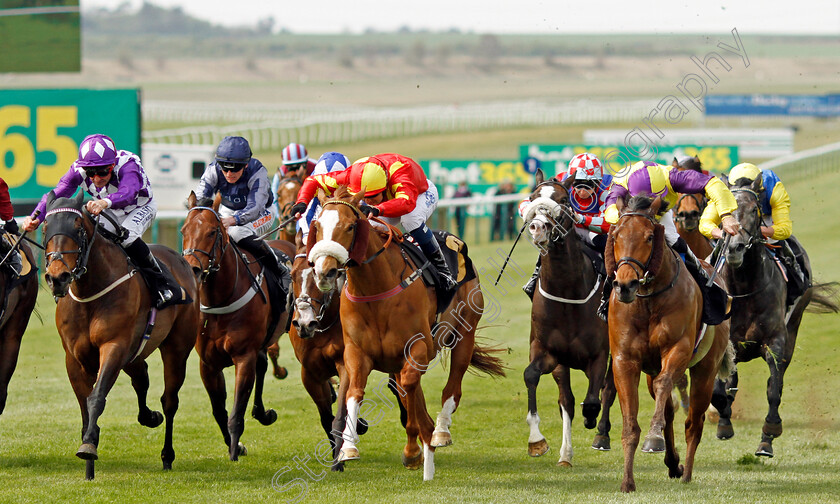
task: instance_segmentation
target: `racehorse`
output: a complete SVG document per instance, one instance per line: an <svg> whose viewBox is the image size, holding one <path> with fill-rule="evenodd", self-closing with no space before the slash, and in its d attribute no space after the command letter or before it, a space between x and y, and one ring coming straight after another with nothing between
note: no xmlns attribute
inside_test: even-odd
<svg viewBox="0 0 840 504"><path fill-rule="evenodd" d="M29 272L22 270L19 275L13 272L10 266L3 267L0 271L0 294L3 298L0 302L0 415L4 410L6 403L9 383L16 367L22 338L37 301L38 283L36 263L28 245L21 240L19 244L19 252L24 259L24 264L28 263ZM0 257L5 257L12 249L6 247L5 240L0 240Z"/></svg>
<svg viewBox="0 0 840 504"><path fill-rule="evenodd" d="M370 230L371 222L359 209L364 190L351 197L346 187L341 186L329 201L321 195L323 210L309 231L308 259L314 266L314 274L321 292L334 291L341 270L345 272L346 280L341 296L339 313L343 331L344 363L348 378L340 383L338 408L333 426L336 437L336 462L358 459L357 437L353 427L357 422L368 376L373 369L394 375L393 382L407 411L406 425L407 441L402 456L403 466L413 469L424 466L424 481L434 478L434 448L451 445L450 418L460 403L462 378L470 365L490 375L504 376L502 361L475 343L475 329L483 309L483 300L478 277L462 284L432 333L431 325L436 316L436 297L434 289L417 282L420 272L393 241L402 238L397 230L378 219L371 219L387 228L385 234ZM434 424L428 413L420 380L425 371L436 364L442 346L451 349L450 375L441 398L442 410ZM423 444L423 451L417 444L418 434Z"/></svg>
<svg viewBox="0 0 840 504"><path fill-rule="evenodd" d="M786 282L781 266L765 245L766 241L761 234L761 213L759 198L761 177L753 181L741 179L731 188L739 207L733 214L740 224L741 229L738 235L732 237L725 255L728 290L733 300L730 338L736 349L736 362L745 362L760 357L767 362L770 374L767 384L767 397L769 408L762 430L761 440L755 455L773 457L772 440L782 434L782 422L779 411L785 371L792 359L799 327L805 309L818 313L837 312L840 307L831 297L836 283L821 284L815 283L786 311ZM730 439L734 434L731 419L731 407L737 388L738 376L736 371L726 383L718 381L712 403L720 413L716 436L721 439ZM810 263L807 255L803 249L803 269L810 279Z"/></svg>
<svg viewBox="0 0 840 504"><path fill-rule="evenodd" d="M288 175L281 179L276 196L279 213L278 217L281 221L290 218L289 212L297 199L302 182L297 176ZM285 379L288 375L288 370L278 363L279 353L279 346L276 342L269 346L267 350L268 356L271 361L273 370L273 376L278 379ZM287 225L280 229L278 239L293 243L295 242L296 230L295 220L291 220Z"/></svg>
<svg viewBox="0 0 840 504"><path fill-rule="evenodd" d="M157 311L147 287L127 258L121 247L103 236L97 220L83 211L83 191L74 198L55 198L53 191L48 194L45 231L46 282L58 301L55 314L57 327L66 353L66 369L82 413L82 444L75 455L86 460L86 479L94 479L94 462L98 457L99 428L97 422L104 409L106 398L122 369L130 376L138 399L138 423L148 427L156 427L166 420L165 442L161 455L164 469L171 469L175 455L172 444L173 419L179 404L178 393L184 381L187 360L198 334L198 307L196 303L176 305ZM151 245L150 249L160 263L168 267L177 281L193 300L197 299L197 286L189 266L176 252L163 246ZM164 390L161 400L163 414L149 409L146 404L149 381L145 359L158 347L163 361Z"/></svg>
<svg viewBox="0 0 840 504"><path fill-rule="evenodd" d="M642 447L643 452L665 452L665 462L671 478L681 477L685 483L691 480L695 453L702 436L704 413L710 402L716 374L727 378L734 367L728 336L729 326L726 321L718 326L702 327L702 293L677 254L665 244L664 227L655 220L663 200L637 196L630 199L626 208L619 199L620 218L611 230L605 254L607 272L615 277L610 303L608 324L614 376L623 418L624 477L621 486L623 492L635 491L633 462L641 431L637 419L639 405L638 390L640 372L646 372L649 392L656 402L650 430ZM673 420L675 407L670 399L674 381L685 373L688 368L691 376L689 410L685 424L687 446L685 467L679 464L679 457L674 442Z"/></svg>
<svg viewBox="0 0 840 504"><path fill-rule="evenodd" d="M183 254L200 283L201 329L195 346L200 359L201 377L210 399L213 415L228 447L230 460L235 461L247 452L240 439L244 429L244 415L253 388L255 397L251 415L264 425L271 425L278 418L275 410L265 410L262 398L264 378L268 366L266 347L276 342L285 329L288 315L285 311L285 299L277 299L278 294L269 289L270 279L250 254L241 252L230 239L218 213L220 198L216 198L211 207L200 204L192 191L188 199L189 212L181 230L183 237ZM232 410L229 417L226 408L226 392L223 368L235 365L235 390ZM286 244L284 252L292 252L292 244ZM272 310L273 305L283 307Z"/></svg>
<svg viewBox="0 0 840 504"><path fill-rule="evenodd" d="M595 428L598 414L604 408L592 448L609 451L609 410L616 396L609 356L609 336L606 324L595 314L605 278L595 268L593 261L583 250L583 245L575 232L572 209L569 204L569 191L574 179L569 176L563 183L553 179L546 181L542 171L538 170L536 176L537 187L531 196L526 218L533 241L545 253L542 259L537 292L532 303L530 342L530 363L523 374L528 391L529 455L538 457L548 451L548 444L539 429L540 418L537 412L536 391L541 375L551 372L559 388L559 400L563 429L563 437L558 465L571 466L572 453L571 430L575 402L570 383L570 368L583 370L589 380L589 387L582 405L585 427Z"/></svg>
<svg viewBox="0 0 840 504"><path fill-rule="evenodd" d="M681 194L674 209L674 219L678 234L684 239L689 247L696 257L703 259L708 258L711 253L713 248L710 242L699 230L699 224L700 218L707 204L706 198L704 194Z"/></svg>

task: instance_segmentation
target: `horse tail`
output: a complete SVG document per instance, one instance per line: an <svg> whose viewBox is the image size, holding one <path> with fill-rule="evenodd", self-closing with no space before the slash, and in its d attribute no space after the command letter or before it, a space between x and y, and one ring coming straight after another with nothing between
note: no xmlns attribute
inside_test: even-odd
<svg viewBox="0 0 840 504"><path fill-rule="evenodd" d="M836 282L830 282L826 283L813 283L811 288L812 296L806 311L812 313L837 313L840 309L840 305L838 293L838 288L840 288L840 283Z"/></svg>
<svg viewBox="0 0 840 504"><path fill-rule="evenodd" d="M475 343L470 361L470 367L491 376L506 377L504 361L500 358L492 354L508 352L505 348L481 346Z"/></svg>
<svg viewBox="0 0 840 504"><path fill-rule="evenodd" d="M723 381L727 381L732 374L736 371L735 356L736 355L734 347L731 341L728 341L718 372L718 378Z"/></svg>

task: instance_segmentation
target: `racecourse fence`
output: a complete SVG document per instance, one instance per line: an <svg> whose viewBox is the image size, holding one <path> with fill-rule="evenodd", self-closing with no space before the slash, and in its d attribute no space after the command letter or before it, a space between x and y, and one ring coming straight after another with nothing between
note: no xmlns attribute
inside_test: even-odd
<svg viewBox="0 0 840 504"><path fill-rule="evenodd" d="M248 138L253 150L279 150L290 142L309 144L342 143L426 134L461 132L516 127L627 122L635 122L649 113L652 104L649 99L595 100L582 99L557 102L522 101L384 108L328 105L320 106L284 104L228 104L193 102L144 101L142 110L144 122L204 123L204 126L192 126L173 129L144 130L143 143L216 144L226 135L238 135ZM232 122L236 124L217 125Z"/></svg>
<svg viewBox="0 0 840 504"><path fill-rule="evenodd" d="M758 166L762 169L771 169L779 175L784 182L803 179L824 173L831 173L840 171L840 142L807 150L770 160Z"/></svg>

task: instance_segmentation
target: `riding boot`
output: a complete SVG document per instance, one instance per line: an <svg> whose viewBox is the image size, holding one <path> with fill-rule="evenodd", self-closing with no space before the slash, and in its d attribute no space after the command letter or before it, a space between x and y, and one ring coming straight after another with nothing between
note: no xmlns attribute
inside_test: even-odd
<svg viewBox="0 0 840 504"><path fill-rule="evenodd" d="M672 247L677 252L684 255L684 262L688 271L697 283L700 289L703 299L703 311L702 322L711 325L717 325L729 317L728 308L729 303L728 294L723 288L716 283L712 283L712 286L707 286L710 276L703 267L698 259L687 245L683 238L679 237L676 242Z"/></svg>
<svg viewBox="0 0 840 504"><path fill-rule="evenodd" d="M781 261L785 266L788 278L787 291L787 297L788 305L792 304L799 297L803 295L808 288L804 273L787 239L777 242L780 246L778 255Z"/></svg>
<svg viewBox="0 0 840 504"><path fill-rule="evenodd" d="M457 286L457 282L452 275L446 262L439 244L427 226L424 223L422 226L409 232L429 260L436 269L444 291L453 291Z"/></svg>
<svg viewBox="0 0 840 504"><path fill-rule="evenodd" d="M237 243L241 248L253 254L255 258L269 270L273 273L275 277L283 289L285 296L290 279L290 275L287 269L279 263L276 256L266 241L260 239L254 235L249 235L239 240Z"/></svg>
<svg viewBox="0 0 840 504"><path fill-rule="evenodd" d="M527 294L529 298L533 301L533 299L540 270L541 264L541 256L539 256L538 260L533 273L529 280L523 287L523 291Z"/></svg>
<svg viewBox="0 0 840 504"><path fill-rule="evenodd" d="M170 305L185 302L192 302L187 295L183 300L180 294L182 289L170 272L161 266L142 239L138 238L124 249L136 266L141 269L144 277L148 282L155 307L160 310Z"/></svg>
<svg viewBox="0 0 840 504"><path fill-rule="evenodd" d="M613 288L611 278L605 278L600 303L596 311L599 318L605 322L607 322L608 318L609 302L611 294Z"/></svg>

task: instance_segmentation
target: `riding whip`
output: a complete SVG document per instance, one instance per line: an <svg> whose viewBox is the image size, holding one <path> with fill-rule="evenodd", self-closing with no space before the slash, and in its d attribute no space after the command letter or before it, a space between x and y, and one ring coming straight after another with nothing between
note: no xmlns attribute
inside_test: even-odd
<svg viewBox="0 0 840 504"><path fill-rule="evenodd" d="M524 230L528 224L524 223L519 232L504 263L494 284L495 287L498 283L507 265L515 247L517 244Z"/></svg>
<svg viewBox="0 0 840 504"><path fill-rule="evenodd" d="M295 214L290 217L282 222L276 227L265 233L259 236L259 239L264 239L268 236L277 231L281 229L291 222L297 218Z"/></svg>
<svg viewBox="0 0 840 504"><path fill-rule="evenodd" d="M28 231L24 230L10 249L0 262L0 265L4 264L9 257L19 248L20 243L25 237ZM33 214L33 217L37 219L40 214L39 210Z"/></svg>
<svg viewBox="0 0 840 504"><path fill-rule="evenodd" d="M727 233L723 240L723 244L722 245L715 264L712 274L707 282L706 287L711 287L713 283L715 278L722 268L725 261L725 254L728 247L731 236Z"/></svg>

